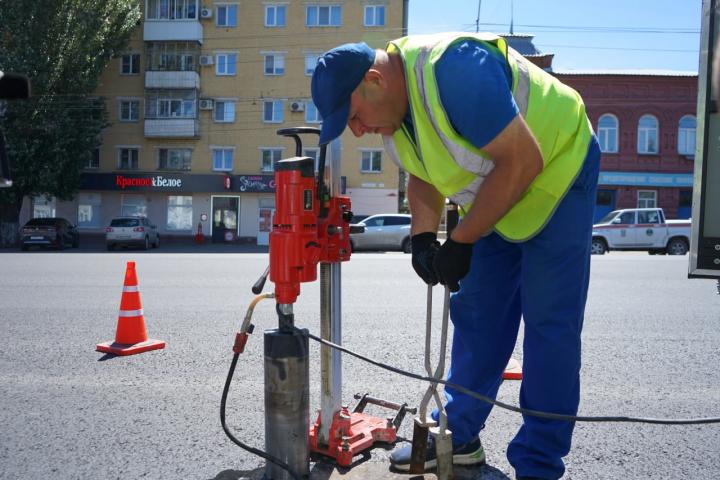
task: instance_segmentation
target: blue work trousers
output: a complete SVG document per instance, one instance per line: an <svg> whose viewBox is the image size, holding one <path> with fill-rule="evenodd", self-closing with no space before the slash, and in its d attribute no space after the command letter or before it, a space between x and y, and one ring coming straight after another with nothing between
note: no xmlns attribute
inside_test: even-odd
<svg viewBox="0 0 720 480"><path fill-rule="evenodd" d="M454 329L451 365L447 380L494 399L502 380L501 376L516 344L521 316L524 321L523 378L520 388L520 404L523 408L572 415L577 413L580 392L581 336L590 270L590 247L600 154L597 142L593 137L581 172L545 227L527 242L511 243L494 233L476 242L473 249L471 270L460 283L460 291L451 297L450 311ZM569 453L574 422L550 420L523 415L523 424L507 449L507 456L517 475L556 479L564 474L563 457ZM478 435L491 411L490 405L448 387L444 390L447 398L446 410L455 445L466 443Z"/></svg>

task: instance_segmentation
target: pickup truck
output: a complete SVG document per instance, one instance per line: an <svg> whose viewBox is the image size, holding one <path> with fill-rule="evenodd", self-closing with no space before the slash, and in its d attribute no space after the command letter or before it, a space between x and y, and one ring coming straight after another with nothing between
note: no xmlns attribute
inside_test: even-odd
<svg viewBox="0 0 720 480"><path fill-rule="evenodd" d="M684 255L689 251L691 225L690 220L666 220L663 210L659 208L619 209L611 212L593 226L591 254L603 254L611 250L645 250L652 255L657 254Z"/></svg>

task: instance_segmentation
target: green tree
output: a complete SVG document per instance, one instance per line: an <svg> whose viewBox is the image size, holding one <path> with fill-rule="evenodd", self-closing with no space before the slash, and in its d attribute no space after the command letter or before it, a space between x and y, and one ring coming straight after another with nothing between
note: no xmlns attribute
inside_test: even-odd
<svg viewBox="0 0 720 480"><path fill-rule="evenodd" d="M13 187L0 190L0 244L14 244L17 240L18 221L23 198L27 196L46 195L65 200L73 198L79 187L81 170L100 143L100 132L108 125L104 99L92 96L103 69L111 58L125 48L141 17L140 0L16 0L9 2L3 0L0 5L0 71L23 73L29 77L32 87L32 99L8 102L5 115L0 117L0 125L6 136L7 151L11 166Z"/></svg>

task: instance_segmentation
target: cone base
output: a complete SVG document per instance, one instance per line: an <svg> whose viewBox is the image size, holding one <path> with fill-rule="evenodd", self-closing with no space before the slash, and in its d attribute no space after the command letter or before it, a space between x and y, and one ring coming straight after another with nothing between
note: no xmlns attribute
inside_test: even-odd
<svg viewBox="0 0 720 480"><path fill-rule="evenodd" d="M97 344L96 351L106 353L122 356L132 355L152 350L163 349L167 345L163 340L148 339L147 341L134 344L123 344L112 342Z"/></svg>
<svg viewBox="0 0 720 480"><path fill-rule="evenodd" d="M516 359L511 358L508 363L504 372L503 373L502 378L505 380L522 380L522 369L520 364Z"/></svg>

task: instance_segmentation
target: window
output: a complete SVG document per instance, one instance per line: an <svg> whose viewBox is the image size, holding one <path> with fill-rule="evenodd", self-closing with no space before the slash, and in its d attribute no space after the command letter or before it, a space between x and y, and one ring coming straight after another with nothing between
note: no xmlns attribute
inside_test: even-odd
<svg viewBox="0 0 720 480"><path fill-rule="evenodd" d="M121 58L121 75L135 75L139 74L140 62L140 54L124 54Z"/></svg>
<svg viewBox="0 0 720 480"><path fill-rule="evenodd" d="M385 218L384 226L394 226L411 225L411 218L403 216L390 216Z"/></svg>
<svg viewBox="0 0 720 480"><path fill-rule="evenodd" d="M696 140L696 120L694 116L690 115L686 115L681 118L679 122L678 137L678 153L681 155L691 156L695 154Z"/></svg>
<svg viewBox="0 0 720 480"><path fill-rule="evenodd" d="M657 191L643 190L638 190L637 203L637 208L656 208L657 206L656 199L657 195Z"/></svg>
<svg viewBox="0 0 720 480"><path fill-rule="evenodd" d="M607 153L618 153L618 120L613 114L603 114L598 121L598 138L600 146L602 152Z"/></svg>
<svg viewBox="0 0 720 480"><path fill-rule="evenodd" d="M303 155L314 159L314 167L315 171L318 171L319 167L320 148L304 148L303 151Z"/></svg>
<svg viewBox="0 0 720 480"><path fill-rule="evenodd" d="M261 172L270 172L274 171L274 164L281 159L283 149L279 148L269 148L265 149L261 149Z"/></svg>
<svg viewBox="0 0 720 480"><path fill-rule="evenodd" d="M679 192L678 203L678 207L683 208L688 208L692 207L692 199L693 191L689 189L680 189Z"/></svg>
<svg viewBox="0 0 720 480"><path fill-rule="evenodd" d="M229 5L217 5L217 14L216 25L220 27L237 27L237 4L231 4Z"/></svg>
<svg viewBox="0 0 720 480"><path fill-rule="evenodd" d="M385 7L381 5L367 5L364 9L364 26L371 27L385 26Z"/></svg>
<svg viewBox="0 0 720 480"><path fill-rule="evenodd" d="M318 58L323 54L315 51L314 53L305 53L305 76L312 76L316 66Z"/></svg>
<svg viewBox="0 0 720 480"><path fill-rule="evenodd" d="M213 171L232 171L233 165L234 147L218 147L212 149L213 167Z"/></svg>
<svg viewBox="0 0 720 480"><path fill-rule="evenodd" d="M215 122L222 123L229 123L235 121L235 101L215 100L214 105L214 113L213 117Z"/></svg>
<svg viewBox="0 0 720 480"><path fill-rule="evenodd" d="M197 67L196 60L200 53L200 48L198 42L145 42L146 68L149 71L196 71Z"/></svg>
<svg viewBox="0 0 720 480"><path fill-rule="evenodd" d="M120 216L134 216L147 217L147 207L145 197L144 195L132 194L121 194L121 209Z"/></svg>
<svg viewBox="0 0 720 480"><path fill-rule="evenodd" d="M147 19L156 20L172 20L197 19L198 0L147 0L147 8L146 15Z"/></svg>
<svg viewBox="0 0 720 480"><path fill-rule="evenodd" d="M100 156L99 149L95 148L90 153L87 158L86 162L84 166L85 169L98 169L100 165Z"/></svg>
<svg viewBox="0 0 720 480"><path fill-rule="evenodd" d="M236 75L236 71L237 53L221 53L216 55L216 75L223 76L227 75L232 76Z"/></svg>
<svg viewBox="0 0 720 480"><path fill-rule="evenodd" d="M638 153L643 154L658 154L658 123L656 118L651 115L643 115L640 119L638 125Z"/></svg>
<svg viewBox="0 0 720 480"><path fill-rule="evenodd" d="M38 196L32 198L32 207L33 213L32 218L50 218L56 216L56 200L54 197L46 196Z"/></svg>
<svg viewBox="0 0 720 480"><path fill-rule="evenodd" d="M167 230L192 230L192 196L168 196L167 217Z"/></svg>
<svg viewBox="0 0 720 480"><path fill-rule="evenodd" d="M263 121L266 123L283 123L283 110L284 102L281 100L267 100L263 102Z"/></svg>
<svg viewBox="0 0 720 480"><path fill-rule="evenodd" d="M284 54L275 53L271 54L264 54L264 75L283 75L285 71L284 64L285 66L285 59Z"/></svg>
<svg viewBox="0 0 720 480"><path fill-rule="evenodd" d="M183 149L175 148L177 149L160 148L158 151L158 169L163 170L183 170L187 171L191 170L191 157L192 149Z"/></svg>
<svg viewBox="0 0 720 480"><path fill-rule="evenodd" d="M120 100L119 113L119 120L127 122L134 122L139 121L139 114L140 104L139 100Z"/></svg>
<svg viewBox="0 0 720 480"><path fill-rule="evenodd" d="M638 224L655 224L660 223L659 214L657 210L650 210L646 211L638 211Z"/></svg>
<svg viewBox="0 0 720 480"><path fill-rule="evenodd" d="M306 26L310 27L327 26L341 26L341 5L310 5L306 7Z"/></svg>
<svg viewBox="0 0 720 480"><path fill-rule="evenodd" d="M125 170L137 170L138 168L139 148L133 147L118 147L118 168Z"/></svg>
<svg viewBox="0 0 720 480"><path fill-rule="evenodd" d="M175 98L157 98L157 107L156 105L157 118L195 118L195 101Z"/></svg>
<svg viewBox="0 0 720 480"><path fill-rule="evenodd" d="M286 5L267 5L265 8L265 27L284 27L286 24Z"/></svg>
<svg viewBox="0 0 720 480"><path fill-rule="evenodd" d="M321 123L322 121L321 115L311 99L306 101L305 119L306 123Z"/></svg>
<svg viewBox="0 0 720 480"><path fill-rule="evenodd" d="M78 196L78 206L77 223L79 227L101 227L101 193L85 193L81 192Z"/></svg>
<svg viewBox="0 0 720 480"><path fill-rule="evenodd" d="M361 152L361 172L369 172L376 173L381 171L382 150L365 150Z"/></svg>
<svg viewBox="0 0 720 480"><path fill-rule="evenodd" d="M636 217L636 212L633 211L629 212L623 212L620 216L620 224L627 224L631 225L636 223L635 219Z"/></svg>

